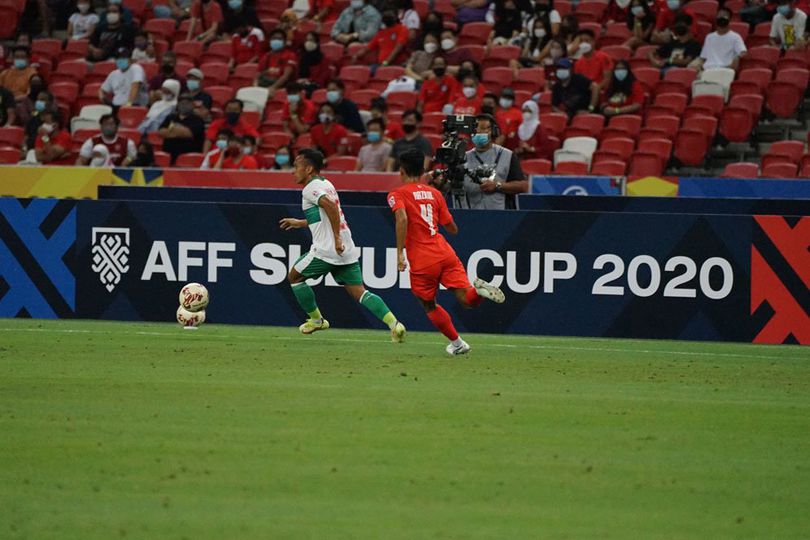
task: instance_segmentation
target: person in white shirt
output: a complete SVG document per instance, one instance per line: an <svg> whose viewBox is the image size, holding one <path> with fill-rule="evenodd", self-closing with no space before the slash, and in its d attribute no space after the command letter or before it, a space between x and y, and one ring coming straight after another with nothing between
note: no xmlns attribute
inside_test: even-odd
<svg viewBox="0 0 810 540"><path fill-rule="evenodd" d="M67 28L69 39L73 40L88 39L93 33L97 24L99 23L99 19L98 15L90 11L91 5L89 0L79 0L77 4L78 12L71 15L68 21L68 28Z"/></svg>
<svg viewBox="0 0 810 540"><path fill-rule="evenodd" d="M747 51L744 41L740 35L729 28L731 15L730 11L725 8L718 10L716 18L716 31L709 34L705 39L700 58L700 64L703 69L720 68L730 68L736 70L740 59Z"/></svg>
<svg viewBox="0 0 810 540"><path fill-rule="evenodd" d="M804 36L806 27L807 15L801 10L796 8L792 0L777 0L777 9L771 23L770 42L772 45L779 46L783 49L798 48L803 48L805 44Z"/></svg>
<svg viewBox="0 0 810 540"><path fill-rule="evenodd" d="M99 90L99 97L102 102L116 106L128 106L137 105L144 106L148 104L148 94L146 90L146 79L144 70L140 65L132 63L130 59L130 51L125 48L120 48L116 56L116 69L109 74Z"/></svg>

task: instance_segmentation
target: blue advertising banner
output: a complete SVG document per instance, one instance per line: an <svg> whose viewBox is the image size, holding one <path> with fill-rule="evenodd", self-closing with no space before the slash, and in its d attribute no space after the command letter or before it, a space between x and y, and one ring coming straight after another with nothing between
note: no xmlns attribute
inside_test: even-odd
<svg viewBox="0 0 810 540"><path fill-rule="evenodd" d="M565 176L536 176L531 176L530 185L530 192L534 194L567 195L621 195L621 190L614 178L609 177L589 176L585 177Z"/></svg>
<svg viewBox="0 0 810 540"><path fill-rule="evenodd" d="M718 197L741 198L804 199L810 199L810 180L794 179L767 179L761 178L753 179L710 178L704 177L681 177L679 181L678 197Z"/></svg>

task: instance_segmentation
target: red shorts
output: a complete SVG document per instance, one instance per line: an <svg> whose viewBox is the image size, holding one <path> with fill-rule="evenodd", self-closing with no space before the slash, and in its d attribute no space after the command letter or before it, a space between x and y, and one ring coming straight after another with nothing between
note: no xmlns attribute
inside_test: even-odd
<svg viewBox="0 0 810 540"><path fill-rule="evenodd" d="M411 288L413 293L416 297L427 301L434 300L440 284L449 289L465 289L471 286L465 269L458 257L451 256L439 262L414 272L412 269L410 273Z"/></svg>

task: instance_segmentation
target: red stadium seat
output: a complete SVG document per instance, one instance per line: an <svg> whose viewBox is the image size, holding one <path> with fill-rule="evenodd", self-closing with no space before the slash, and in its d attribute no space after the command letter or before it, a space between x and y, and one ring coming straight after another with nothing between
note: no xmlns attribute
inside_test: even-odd
<svg viewBox="0 0 810 540"><path fill-rule="evenodd" d="M168 153L161 151L155 151L154 156L155 166L159 168L169 168L171 165L171 157Z"/></svg>
<svg viewBox="0 0 810 540"><path fill-rule="evenodd" d="M737 81L742 82L750 82L756 84L760 91L763 91L771 81L773 77L773 73L769 69L759 68L751 68L740 71Z"/></svg>
<svg viewBox="0 0 810 540"><path fill-rule="evenodd" d="M717 13L719 4L714 0L694 0L688 4L689 8L698 18L700 20L713 23Z"/></svg>
<svg viewBox="0 0 810 540"><path fill-rule="evenodd" d="M380 66L372 79L368 82L368 88L376 91L378 95L387 88L389 82L403 76L405 73L405 69L400 66Z"/></svg>
<svg viewBox="0 0 810 540"><path fill-rule="evenodd" d="M764 97L759 94L745 94L741 95L736 95L732 96L728 106L733 107L739 107L747 109L754 116L754 124L758 121L760 115L763 107Z"/></svg>
<svg viewBox="0 0 810 540"><path fill-rule="evenodd" d="M776 65L780 57L780 50L778 47L766 45L768 46L760 46L750 47L741 62L741 68L745 70L745 63L750 60L759 61L763 62L773 69ZM757 31L761 25L757 25Z"/></svg>
<svg viewBox="0 0 810 540"><path fill-rule="evenodd" d="M779 154L768 152L761 157L760 164L763 171L767 166L778 163L798 163L791 160L790 156L782 154Z"/></svg>
<svg viewBox="0 0 810 540"><path fill-rule="evenodd" d="M618 176L622 176L626 173L627 165L624 161L610 160L602 160L593 164L591 171L591 175Z"/></svg>
<svg viewBox="0 0 810 540"><path fill-rule="evenodd" d="M794 84L803 94L807 88L810 77L810 72L806 69L787 69L778 71L774 80L779 81L788 82Z"/></svg>
<svg viewBox="0 0 810 540"><path fill-rule="evenodd" d="M123 3L124 6L131 11L135 19L141 19L145 11L146 7L146 0L124 0Z"/></svg>
<svg viewBox="0 0 810 540"><path fill-rule="evenodd" d="M808 69L807 61L805 58L789 57L782 57L778 62L776 68L778 72L783 70L792 69L799 69L804 70Z"/></svg>
<svg viewBox="0 0 810 540"><path fill-rule="evenodd" d="M798 171L798 165L794 163L784 162L772 163L762 168L761 177L768 178L796 178Z"/></svg>
<svg viewBox="0 0 810 540"><path fill-rule="evenodd" d="M749 140L755 124L754 116L751 111L745 108L733 106L729 106L724 109L721 114L719 128L719 133L730 142L737 142L741 143L750 141Z"/></svg>
<svg viewBox="0 0 810 540"><path fill-rule="evenodd" d="M543 114L540 114L539 119L542 126L553 134L558 136L562 134L567 126L568 122L568 118L566 114L562 113L547 113Z"/></svg>
<svg viewBox="0 0 810 540"><path fill-rule="evenodd" d="M340 68L339 77L347 86L353 86L358 89L366 86L371 76L369 67L365 65L351 65Z"/></svg>
<svg viewBox="0 0 810 540"><path fill-rule="evenodd" d="M223 85L227 84L228 78L230 75L230 70L228 64L219 62L215 63L209 62L201 65L200 68L204 75L204 82L206 86Z"/></svg>
<svg viewBox="0 0 810 540"><path fill-rule="evenodd" d="M518 71L518 76L512 81L512 87L517 91L527 91L531 93L535 93L543 89L545 85L545 71L541 68L523 68ZM523 103L517 103L518 107Z"/></svg>
<svg viewBox="0 0 810 540"><path fill-rule="evenodd" d="M554 170L554 174L561 175L567 175L582 176L588 174L588 164L584 162L570 161L563 161L565 162L558 163Z"/></svg>
<svg viewBox="0 0 810 540"><path fill-rule="evenodd" d="M0 147L0 164L16 164L22 159L21 152L19 148L4 147Z"/></svg>
<svg viewBox="0 0 810 540"><path fill-rule="evenodd" d="M276 149L281 147L290 145L292 141L291 134L282 131L278 132L262 133L261 145L263 148Z"/></svg>
<svg viewBox="0 0 810 540"><path fill-rule="evenodd" d="M481 66L484 69L491 67L508 66L511 60L516 60L520 57L521 51L520 47L508 45L506 46L495 46L491 48L489 54L484 59Z"/></svg>
<svg viewBox="0 0 810 540"><path fill-rule="evenodd" d="M758 165L754 163L741 162L739 163L732 163L725 166L722 177L729 178L741 178L746 179L757 178L759 171Z"/></svg>
<svg viewBox="0 0 810 540"><path fill-rule="evenodd" d="M77 60L70 60L59 63L56 70L50 77L50 83L73 81L77 83L81 84L86 80L89 70L89 64L82 58Z"/></svg>
<svg viewBox="0 0 810 540"><path fill-rule="evenodd" d="M199 169L204 159L204 154L200 153L186 153L178 156L175 162L174 166L178 168L182 168Z"/></svg>
<svg viewBox="0 0 810 540"><path fill-rule="evenodd" d="M23 142L25 138L25 132L22 127L14 126L10 126L8 127L0 127L0 146L12 146L18 148L22 147Z"/></svg>
<svg viewBox="0 0 810 540"><path fill-rule="evenodd" d="M378 90L368 89L362 89L360 90L356 90L351 93L351 98L358 106L362 110L368 110L370 107L373 99L380 97L380 93Z"/></svg>
<svg viewBox="0 0 810 540"><path fill-rule="evenodd" d="M628 134L632 138L636 138L641 127L642 123L642 117L638 115L631 115L625 114L612 117L607 125L610 128L621 130Z"/></svg>
<svg viewBox="0 0 810 540"><path fill-rule="evenodd" d="M696 129L681 129L676 136L674 156L685 165L690 166L697 166L703 164L707 152L709 148L709 143L704 132Z"/></svg>
<svg viewBox="0 0 810 540"><path fill-rule="evenodd" d="M773 142L768 150L768 154L779 154L788 156L790 161L794 163L798 163L804 153L805 144L803 141L789 140Z"/></svg>
<svg viewBox="0 0 810 540"><path fill-rule="evenodd" d="M252 80L256 78L258 74L258 63L246 63L244 64L239 64L234 68L233 77L244 78Z"/></svg>
<svg viewBox="0 0 810 540"><path fill-rule="evenodd" d="M696 70L691 68L681 68L675 67L675 68L668 69L663 78L666 81L680 82L685 88L690 89L698 74Z"/></svg>
<svg viewBox="0 0 810 540"><path fill-rule="evenodd" d="M31 44L31 53L36 55L54 60L58 58L62 50L62 41L58 39L44 38L34 39Z"/></svg>
<svg viewBox="0 0 810 540"><path fill-rule="evenodd" d="M614 22L606 25L604 33L599 40L599 44L602 49L606 47L618 45L623 45L632 35L625 22Z"/></svg>
<svg viewBox="0 0 810 540"><path fill-rule="evenodd" d="M768 86L766 94L766 108L779 118L790 118L794 116L803 96L803 92L798 89L794 83L782 81L773 81Z"/></svg>
<svg viewBox="0 0 810 540"><path fill-rule="evenodd" d="M341 171L345 172L354 171L356 167L358 159L356 156L336 156L328 158L325 166L325 170L332 171Z"/></svg>
<svg viewBox="0 0 810 540"><path fill-rule="evenodd" d="M122 128L137 128L141 123L145 117L148 111L146 107L134 107L121 106L118 111L118 117Z"/></svg>
<svg viewBox="0 0 810 540"><path fill-rule="evenodd" d="M175 30L176 22L172 19L149 19L143 26L144 30L155 37L161 38L170 41L173 39Z"/></svg>
<svg viewBox="0 0 810 540"><path fill-rule="evenodd" d="M386 103L390 111L391 110L398 110L403 111L415 108L417 103L418 95L414 92L391 92L386 99Z"/></svg>
<svg viewBox="0 0 810 540"><path fill-rule="evenodd" d="M79 85L75 82L59 82L50 84L48 89L54 96L57 101L69 105L73 104L76 100L79 94Z"/></svg>
<svg viewBox="0 0 810 540"><path fill-rule="evenodd" d="M185 59L194 63L200 58L203 52L203 43L199 41L194 40L190 41L179 41L174 43L172 50L176 54L178 59Z"/></svg>
<svg viewBox="0 0 810 540"><path fill-rule="evenodd" d="M804 155L801 160L799 170L800 170L799 174L801 178L806 178L810 177L810 155Z"/></svg>
<svg viewBox="0 0 810 540"><path fill-rule="evenodd" d="M461 45L475 44L482 45L486 43L492 29L492 25L484 22L471 22L464 25L459 33L458 44Z"/></svg>
<svg viewBox="0 0 810 540"><path fill-rule="evenodd" d="M644 87L646 92L652 94L660 79L660 70L653 67L642 67L633 69L633 73L638 81L641 82Z"/></svg>
<svg viewBox="0 0 810 540"><path fill-rule="evenodd" d="M660 176L663 171L663 167L661 163L661 159L659 155L654 153L637 151L632 154L629 168L628 175L633 176Z"/></svg>
<svg viewBox="0 0 810 540"><path fill-rule="evenodd" d="M85 83L94 82L103 83L109 74L116 69L115 61L110 60L97 62L92 66L92 69L85 79Z"/></svg>
<svg viewBox="0 0 810 540"><path fill-rule="evenodd" d="M632 51L630 48L623 45L613 45L602 47L600 50L608 55L614 62L620 60L630 60L632 55Z"/></svg>
<svg viewBox="0 0 810 540"><path fill-rule="evenodd" d="M507 67L492 67L485 69L482 73L482 82L487 89L497 94L499 94L502 89L510 86L513 79L513 72L511 68Z"/></svg>
<svg viewBox="0 0 810 540"><path fill-rule="evenodd" d="M672 115L678 116L682 114L686 107L688 100L687 94L682 93L668 93L656 95L653 105L666 108L670 110Z"/></svg>
<svg viewBox="0 0 810 540"><path fill-rule="evenodd" d="M345 49L343 45L332 41L321 42L320 48L323 55L330 63L335 64L340 62L344 54Z"/></svg>
<svg viewBox="0 0 810 540"><path fill-rule="evenodd" d="M578 114L573 117L570 124L570 128L581 128L587 130L587 136L598 138L605 124L605 117L597 114Z"/></svg>
<svg viewBox="0 0 810 540"><path fill-rule="evenodd" d="M230 41L216 41L211 43L202 55L201 62L214 62L223 61L227 63L230 59L232 54L232 45Z"/></svg>
<svg viewBox="0 0 810 540"><path fill-rule="evenodd" d="M710 110L713 116L718 117L720 114L724 106L724 97L719 95L701 94L694 97L690 103L690 106L699 106Z"/></svg>
<svg viewBox="0 0 810 540"><path fill-rule="evenodd" d="M668 162L671 154L673 144L671 139L655 139L649 138L644 140L640 140L636 151L655 154L660 158L661 164L661 169L663 170Z"/></svg>
<svg viewBox="0 0 810 540"><path fill-rule="evenodd" d="M750 29L749 24L742 21L731 21L729 28L733 31L739 34L744 41L748 39ZM740 11L732 10L732 13L738 12ZM726 5L728 8L729 3L727 0Z"/></svg>
<svg viewBox="0 0 810 540"><path fill-rule="evenodd" d="M684 120L682 124L683 129L693 129L703 132L709 144L713 141L717 131L718 121L716 118L709 116L693 117Z"/></svg>
<svg viewBox="0 0 810 540"><path fill-rule="evenodd" d="M436 133L423 133L423 135L428 141L430 143L434 153L438 147L440 147L444 139L443 135Z"/></svg>
<svg viewBox="0 0 810 540"><path fill-rule="evenodd" d="M770 39L769 37L771 28L771 22L763 22L756 25L752 33L750 33L746 41L749 52L755 49L761 48L769 45Z"/></svg>
<svg viewBox="0 0 810 540"><path fill-rule="evenodd" d="M210 86L205 88L206 93L211 95L213 103L221 108L229 100L235 95L235 90L229 86Z"/></svg>
<svg viewBox="0 0 810 540"><path fill-rule="evenodd" d="M526 175L546 175L551 174L552 168L552 162L546 159L529 159L521 161L521 167Z"/></svg>
<svg viewBox="0 0 810 540"><path fill-rule="evenodd" d="M483 63L486 53L486 49L484 45L478 44L469 44L467 45L459 46L457 47L459 51L464 50L468 51L474 62L480 65Z"/></svg>
<svg viewBox="0 0 810 540"><path fill-rule="evenodd" d="M673 139L680 125L681 120L680 117L672 115L663 115L652 119L649 116L645 118L645 128L653 128L657 130L666 132L668 137Z"/></svg>

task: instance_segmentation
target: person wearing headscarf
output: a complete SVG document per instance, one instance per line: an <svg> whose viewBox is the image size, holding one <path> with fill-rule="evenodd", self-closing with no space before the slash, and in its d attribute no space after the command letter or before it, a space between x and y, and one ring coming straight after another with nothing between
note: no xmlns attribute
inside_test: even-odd
<svg viewBox="0 0 810 540"><path fill-rule="evenodd" d="M160 127L168 116L172 114L177 106L177 102L181 87L180 82L174 79L168 79L161 85L161 99L152 104L144 120L138 128L139 133L146 134L158 131Z"/></svg>
<svg viewBox="0 0 810 540"><path fill-rule="evenodd" d="M528 100L523 103L522 108L523 121L518 128L517 133L519 141L517 151L521 158L526 159L533 159L537 158L548 159L552 159L554 150L554 145L540 124L539 111L539 106L534 100Z"/></svg>
<svg viewBox="0 0 810 540"><path fill-rule="evenodd" d="M97 144L92 149L92 157L89 166L94 167L111 167L113 166L107 146L101 144Z"/></svg>

